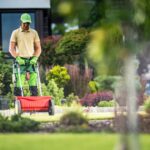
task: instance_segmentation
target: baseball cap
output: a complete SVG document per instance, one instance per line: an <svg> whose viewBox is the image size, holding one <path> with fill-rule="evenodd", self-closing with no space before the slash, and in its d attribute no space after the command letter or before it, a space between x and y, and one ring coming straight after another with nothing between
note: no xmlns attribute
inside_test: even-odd
<svg viewBox="0 0 150 150"><path fill-rule="evenodd" d="M21 16L20 20L24 23L28 23L26 22L31 23L31 16L27 13L23 13Z"/></svg>

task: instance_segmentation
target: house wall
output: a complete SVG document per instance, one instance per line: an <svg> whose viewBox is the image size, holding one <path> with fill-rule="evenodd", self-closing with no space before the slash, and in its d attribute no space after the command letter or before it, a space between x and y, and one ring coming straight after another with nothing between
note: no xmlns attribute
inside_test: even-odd
<svg viewBox="0 0 150 150"><path fill-rule="evenodd" d="M50 7L50 0L0 0L0 8L6 9L10 8L8 9L18 9L16 8L23 9L27 9L25 8L32 9L42 9L40 8L45 9L49 9Z"/></svg>

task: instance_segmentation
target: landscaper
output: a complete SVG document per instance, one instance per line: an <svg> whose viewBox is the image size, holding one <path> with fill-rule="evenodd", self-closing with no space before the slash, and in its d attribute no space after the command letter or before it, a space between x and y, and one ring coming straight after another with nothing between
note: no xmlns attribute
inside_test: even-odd
<svg viewBox="0 0 150 150"><path fill-rule="evenodd" d="M23 88L24 84L24 83L28 76L28 81L30 92L30 93L32 96L36 96L38 95L37 82L37 73L35 69L35 65L37 64L38 57L40 56L41 52L41 47L40 40L38 34L36 30L30 28L31 18L31 16L27 13L23 13L20 18L21 22L21 26L17 29L13 31L10 40L9 51L13 57L14 57L16 62L19 64L20 68L20 77L19 76L18 73L15 74L16 78L16 84L14 88L14 95L17 96L21 96L21 85ZM21 82L19 81L19 77L20 78Z"/></svg>

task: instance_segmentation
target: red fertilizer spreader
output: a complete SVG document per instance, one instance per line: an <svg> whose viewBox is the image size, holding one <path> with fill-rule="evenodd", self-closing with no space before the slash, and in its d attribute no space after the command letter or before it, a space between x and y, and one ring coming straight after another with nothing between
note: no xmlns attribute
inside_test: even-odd
<svg viewBox="0 0 150 150"><path fill-rule="evenodd" d="M48 112L49 115L54 115L54 103L52 99L52 97L48 96L17 96L15 102L15 112L18 114L25 112Z"/></svg>
<svg viewBox="0 0 150 150"><path fill-rule="evenodd" d="M34 66L37 74L37 81L38 81L37 85L39 90L40 96L24 96L23 92L23 88L21 83L20 74L20 66L19 64L15 62L13 66L13 70L14 80L13 82L15 87L16 80L15 77L16 72L15 70L17 69L18 76L20 84L21 90L21 96L16 96L15 101L15 110L16 114L19 114L25 112L48 112L49 115L54 115L54 101L51 96L42 96L42 92L41 85L40 76L38 66L38 64Z"/></svg>

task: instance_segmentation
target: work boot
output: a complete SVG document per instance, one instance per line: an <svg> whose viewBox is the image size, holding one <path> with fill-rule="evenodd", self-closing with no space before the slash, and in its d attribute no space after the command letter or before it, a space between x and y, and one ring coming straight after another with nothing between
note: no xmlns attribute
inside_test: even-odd
<svg viewBox="0 0 150 150"><path fill-rule="evenodd" d="M22 96L21 92L21 88L19 87L14 87L14 95L17 96Z"/></svg>
<svg viewBox="0 0 150 150"><path fill-rule="evenodd" d="M38 96L38 91L37 86L30 86L29 90L30 89L31 96Z"/></svg>

